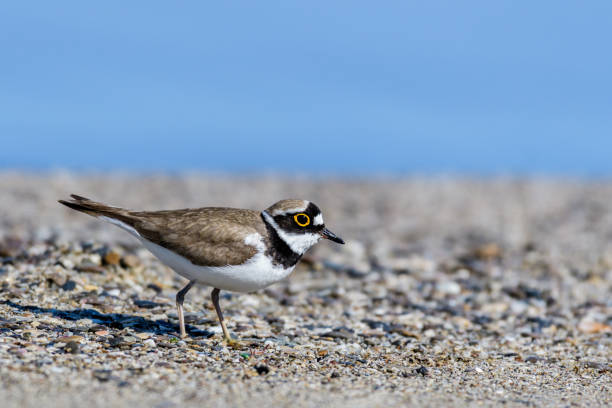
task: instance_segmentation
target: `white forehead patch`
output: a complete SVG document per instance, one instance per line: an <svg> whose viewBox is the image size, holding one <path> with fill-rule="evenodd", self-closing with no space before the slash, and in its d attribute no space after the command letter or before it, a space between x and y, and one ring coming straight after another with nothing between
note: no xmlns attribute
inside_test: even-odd
<svg viewBox="0 0 612 408"><path fill-rule="evenodd" d="M314 217L313 224L314 225L322 225L324 224L323 217L321 213L318 214L318 215Z"/></svg>
<svg viewBox="0 0 612 408"><path fill-rule="evenodd" d="M274 216L289 214L294 213L301 212L305 211L308 205L308 201L304 200L303 202L303 206L285 210L277 210L272 213L273 217Z"/></svg>

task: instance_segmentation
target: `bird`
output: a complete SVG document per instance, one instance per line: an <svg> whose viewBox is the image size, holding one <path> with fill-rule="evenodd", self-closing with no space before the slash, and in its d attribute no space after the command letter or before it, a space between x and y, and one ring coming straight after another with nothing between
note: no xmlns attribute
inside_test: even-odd
<svg viewBox="0 0 612 408"><path fill-rule="evenodd" d="M287 277L291 273L306 251L323 238L344 245L344 240L326 228L321 211L317 205L307 200L291 199L281 200L260 212L254 210L223 207L210 207L155 211L134 211L97 202L72 193L70 200L57 200L63 205L118 226L136 238L165 265L189 281L176 295L176 304L181 339L187 337L184 320L183 306L185 295L195 285L212 286L211 299L222 329L224 340L231 345L238 343L231 337L227 328L219 302L220 290L242 293L253 292L273 284Z"/></svg>

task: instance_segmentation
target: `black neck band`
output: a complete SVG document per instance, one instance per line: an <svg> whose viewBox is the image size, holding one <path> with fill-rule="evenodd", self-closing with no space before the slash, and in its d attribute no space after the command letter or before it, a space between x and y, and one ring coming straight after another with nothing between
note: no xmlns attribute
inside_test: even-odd
<svg viewBox="0 0 612 408"><path fill-rule="evenodd" d="M289 246L279 235L274 226L270 224L262 212L261 217L267 229L268 235L267 240L266 238L267 248L265 254L271 258L274 265L279 265L285 268L293 267L300 259L302 255L298 254L292 250Z"/></svg>

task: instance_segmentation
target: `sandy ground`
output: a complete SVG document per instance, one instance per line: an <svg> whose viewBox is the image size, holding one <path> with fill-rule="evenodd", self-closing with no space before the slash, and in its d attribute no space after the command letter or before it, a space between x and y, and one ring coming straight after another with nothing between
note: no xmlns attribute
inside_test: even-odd
<svg viewBox="0 0 612 408"><path fill-rule="evenodd" d="M459 406L610 406L612 402L612 183L579 181L433 178L357 180L197 175L176 176L76 175L68 173L40 175L0 172L0 398L3 406L128 406L132 407L217 406ZM348 241L344 247L321 241L288 279L255 294L223 294L222 302L232 333L242 341L237 349L224 346L209 298L210 288L195 288L185 302L190 338L177 340L174 294L186 282L162 265L127 234L107 224L61 207L56 200L74 193L134 209L159 209L221 205L262 209L281 198L308 198L322 207L328 227Z"/></svg>

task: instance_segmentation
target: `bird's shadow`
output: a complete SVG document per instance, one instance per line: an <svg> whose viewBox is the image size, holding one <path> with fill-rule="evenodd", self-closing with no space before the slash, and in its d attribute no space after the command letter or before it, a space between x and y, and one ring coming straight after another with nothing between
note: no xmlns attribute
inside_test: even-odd
<svg viewBox="0 0 612 408"><path fill-rule="evenodd" d="M83 319L90 319L94 324L120 330L128 328L136 332L145 332L160 335L177 334L178 326L170 322L161 320L152 320L139 316L117 313L113 313L105 314L93 309L83 309L63 310L52 308L45 308L29 305L21 305L8 300L1 303L18 310L30 312L36 314L49 314L57 318L70 321L75 321ZM186 325L186 329L189 334L194 337L209 337L213 335L213 332Z"/></svg>

